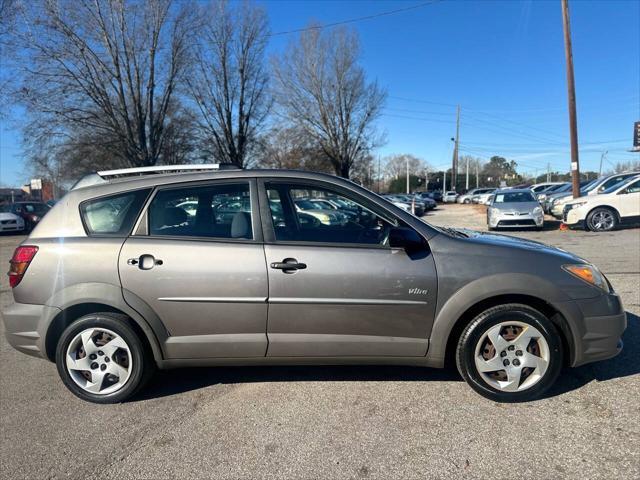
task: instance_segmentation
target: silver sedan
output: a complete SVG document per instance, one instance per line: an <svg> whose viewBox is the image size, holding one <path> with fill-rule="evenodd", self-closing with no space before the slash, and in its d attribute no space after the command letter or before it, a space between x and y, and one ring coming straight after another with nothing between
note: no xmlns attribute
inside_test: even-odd
<svg viewBox="0 0 640 480"><path fill-rule="evenodd" d="M540 205L531 190L527 189L514 189L495 192L487 211L487 219L488 229L492 230L500 228L523 228L528 227L542 229L544 222L544 214Z"/></svg>

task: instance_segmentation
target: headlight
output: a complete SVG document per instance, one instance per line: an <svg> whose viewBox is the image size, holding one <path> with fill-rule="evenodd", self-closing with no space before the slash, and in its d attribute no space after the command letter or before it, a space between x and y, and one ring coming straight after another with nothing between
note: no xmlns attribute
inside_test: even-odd
<svg viewBox="0 0 640 480"><path fill-rule="evenodd" d="M545 200L547 196L546 194L539 194L538 196L538 200L541 201Z"/></svg>
<svg viewBox="0 0 640 480"><path fill-rule="evenodd" d="M580 264L576 265L563 265L563 269L568 272L584 281L605 291L606 293L610 291L608 283L604 277L595 266L586 264Z"/></svg>
<svg viewBox="0 0 640 480"><path fill-rule="evenodd" d="M588 202L584 201L581 201L583 202L574 203L566 205L565 206L565 207L567 211L572 209L580 207L586 204Z"/></svg>
<svg viewBox="0 0 640 480"><path fill-rule="evenodd" d="M543 212L541 207L535 207L533 211L533 215L541 215Z"/></svg>

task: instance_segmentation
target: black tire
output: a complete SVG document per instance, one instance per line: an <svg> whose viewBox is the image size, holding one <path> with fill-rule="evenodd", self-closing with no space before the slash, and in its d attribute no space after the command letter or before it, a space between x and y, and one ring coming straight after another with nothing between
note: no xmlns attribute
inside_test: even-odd
<svg viewBox="0 0 640 480"><path fill-rule="evenodd" d="M128 323L127 316L110 312L87 314L75 321L64 330L58 342L56 350L56 363L58 372L64 384L73 394L82 399L93 403L106 404L123 402L137 393L147 382L156 370L156 365L151 352L147 346ZM125 384L118 390L109 394L96 394L88 392L75 383L67 369L65 360L67 348L76 335L82 331L91 327L108 329L120 336L126 343L129 348L133 364L131 373Z"/></svg>
<svg viewBox="0 0 640 480"><path fill-rule="evenodd" d="M464 199L463 202L464 204L468 204L472 202L471 201L470 199Z"/></svg>
<svg viewBox="0 0 640 480"><path fill-rule="evenodd" d="M544 394L554 383L562 369L564 352L560 335L554 324L540 312L528 306L520 304L506 304L490 308L476 316L464 330L459 339L456 352L456 364L461 375L468 384L479 394L491 400L498 402L520 402L534 400ZM546 370L542 377L530 387L522 391L506 392L495 388L485 381L477 369L474 358L476 346L486 332L492 327L500 323L509 321L516 321L533 326L541 333L549 348L549 362Z"/></svg>
<svg viewBox="0 0 640 480"><path fill-rule="evenodd" d="M596 232L611 231L616 229L619 222L617 213L612 209L604 207L597 207L587 214L586 225L587 229ZM606 218L606 224L603 224L603 217Z"/></svg>

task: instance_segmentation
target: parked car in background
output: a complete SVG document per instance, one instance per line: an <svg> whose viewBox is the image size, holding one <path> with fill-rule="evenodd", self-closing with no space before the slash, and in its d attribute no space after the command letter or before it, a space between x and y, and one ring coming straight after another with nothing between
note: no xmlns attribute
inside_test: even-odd
<svg viewBox="0 0 640 480"><path fill-rule="evenodd" d="M21 232L25 230L25 223L23 218L11 212L11 205L2 205L0 208L0 233L11 232Z"/></svg>
<svg viewBox="0 0 640 480"><path fill-rule="evenodd" d="M479 204L488 204L487 202L489 201L491 196L497 189L493 188L488 188L490 189L485 189L480 193L473 195L472 199L472 203Z"/></svg>
<svg viewBox="0 0 640 480"><path fill-rule="evenodd" d="M444 194L442 199L443 203L455 203L458 196L457 192L453 191L448 191Z"/></svg>
<svg viewBox="0 0 640 480"><path fill-rule="evenodd" d="M565 182L545 182L541 183L535 184L529 187L534 193L540 193L543 191L547 190L547 189L556 185L561 185Z"/></svg>
<svg viewBox="0 0 640 480"><path fill-rule="evenodd" d="M597 267L566 251L519 238L432 226L395 207L361 186L338 177L309 172L278 170L223 170L179 173L179 165L101 172L71 191L16 249L10 263L9 283L15 300L1 312L8 343L20 352L55 362L61 381L77 398L96 403L118 403L137 394L158 368L223 365L384 364L442 367L453 358L463 379L478 393L496 402L519 402L541 397L554 383L565 365L578 366L618 355L627 321L622 302ZM345 198L362 212L357 221L334 225L302 221L310 215L295 208L296 200L334 197ZM211 214L212 205L240 205L235 214L218 223ZM48 383L31 381L35 395L57 395ZM197 199L194 219L175 205ZM498 203L508 195L525 195L513 191L495 196ZM4 381L18 381L22 372L13 368L15 377Z"/></svg>
<svg viewBox="0 0 640 480"><path fill-rule="evenodd" d="M467 191L467 192L460 195L456 198L456 202L458 203L465 204L471 203L472 199L473 196L477 194L483 193L486 189L484 188L477 188Z"/></svg>
<svg viewBox="0 0 640 480"><path fill-rule="evenodd" d="M408 194L393 194L389 196L397 201L403 202L409 205L410 209L415 215L419 217L425 214L426 208L426 204L412 195Z"/></svg>
<svg viewBox="0 0 640 480"><path fill-rule="evenodd" d="M543 207L543 212L550 214L553 202L557 198L564 197L572 191L572 183L568 182L557 190L551 193L547 194L545 198L541 203ZM597 181L594 179L590 181L584 181L580 182L580 186L581 194L594 183Z"/></svg>
<svg viewBox="0 0 640 480"><path fill-rule="evenodd" d="M544 224L544 215L542 209L533 192L529 189L511 189L509 190L498 190L493 194L491 202L487 211L487 221L488 229L491 230L502 228L518 228L529 227L541 229Z"/></svg>
<svg viewBox="0 0 640 480"><path fill-rule="evenodd" d="M640 174L640 171L635 171L605 176L597 179L580 191L580 196L589 195L596 195L603 192L611 187L624 181L630 178ZM564 205L574 198L570 190L565 195L557 197L553 200L550 213L555 217L559 219L563 218L563 213Z"/></svg>
<svg viewBox="0 0 640 480"><path fill-rule="evenodd" d="M547 195L557 192L572 184L569 182L560 183L548 186L543 189L537 191L539 192L534 192L539 202L542 203L546 199Z"/></svg>
<svg viewBox="0 0 640 480"><path fill-rule="evenodd" d="M9 205L9 212L21 217L23 219L26 231L31 231L40 221L50 209L50 207L44 203L40 202L25 201L23 202L16 202Z"/></svg>
<svg viewBox="0 0 640 480"><path fill-rule="evenodd" d="M572 200L565 204L563 211L563 222L571 227L577 227L597 232L613 230L622 224L640 223L640 176L636 176L614 185L598 195L589 195Z"/></svg>
<svg viewBox="0 0 640 480"><path fill-rule="evenodd" d="M407 212L416 214L415 211L415 203L410 202L406 199L394 194L386 194L382 197L390 202L395 205Z"/></svg>
<svg viewBox="0 0 640 480"><path fill-rule="evenodd" d="M327 208L323 205L315 202L308 198L303 199L297 199L293 201L297 211L302 212L314 217L324 225L342 225L348 222L349 218L347 214L343 213L332 208Z"/></svg>

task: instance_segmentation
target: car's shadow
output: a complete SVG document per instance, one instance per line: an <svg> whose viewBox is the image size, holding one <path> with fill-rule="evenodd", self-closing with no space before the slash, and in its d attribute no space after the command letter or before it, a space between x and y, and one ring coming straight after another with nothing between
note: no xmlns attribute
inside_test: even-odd
<svg viewBox="0 0 640 480"><path fill-rule="evenodd" d="M146 389L134 397L133 401L140 401L178 394L218 384L230 384L264 382L329 382L362 381L462 381L455 368L439 369L420 367L392 366L253 366L249 367L201 367L159 371ZM623 337L624 348L620 355L612 359L576 368L566 368L545 397L556 396L579 388L592 381L602 381L639 374L640 364L637 360L640 356L640 318L628 311L628 326Z"/></svg>

